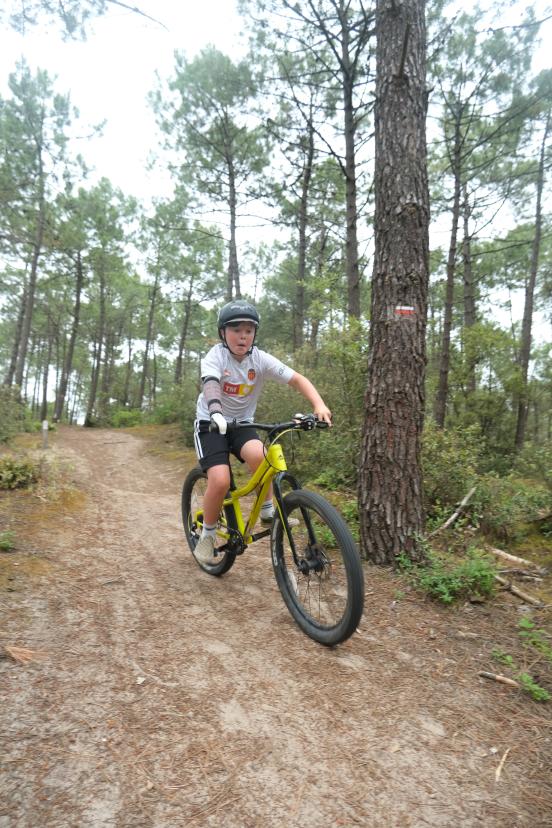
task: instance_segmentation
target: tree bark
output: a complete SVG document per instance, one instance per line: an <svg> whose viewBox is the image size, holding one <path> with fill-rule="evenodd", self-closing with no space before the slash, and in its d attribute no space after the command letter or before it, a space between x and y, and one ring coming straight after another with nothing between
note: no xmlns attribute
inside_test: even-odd
<svg viewBox="0 0 552 828"><path fill-rule="evenodd" d="M174 378L175 384L180 384L183 376L183 356L186 345L191 315L194 280L193 276L190 276L184 308L184 313L179 341L179 345L175 368L175 376Z"/></svg>
<svg viewBox="0 0 552 828"><path fill-rule="evenodd" d="M312 104L307 125L308 130L306 138L307 142L307 151L303 169L298 220L298 267L295 303L293 310L293 351L298 350L302 345L304 340L306 265L308 213L308 203L313 169L314 149L314 133L312 121Z"/></svg>
<svg viewBox="0 0 552 828"><path fill-rule="evenodd" d="M47 419L48 407L48 385L50 365L53 347L52 332L49 324L47 335L47 343L45 359L43 367L43 378L42 399L40 413L40 420L43 421Z"/></svg>
<svg viewBox="0 0 552 828"><path fill-rule="evenodd" d="M454 296L454 287L456 268L458 230L460 214L461 186L460 172L461 160L461 154L460 114L457 113L456 118L453 162L454 188L451 232L447 264L447 273L444 315L439 371L439 380L434 413L436 423L439 428L443 428L445 423L448 395L448 385L450 361L450 349Z"/></svg>
<svg viewBox="0 0 552 828"><path fill-rule="evenodd" d="M360 274L358 256L357 221L356 167L355 152L356 124L353 99L356 72L352 66L349 51L349 30L346 12L343 7L343 0L340 0L340 15L342 31L341 48L342 83L344 114L345 162L346 208L346 261L347 281L348 315L356 318L360 318Z"/></svg>
<svg viewBox="0 0 552 828"><path fill-rule="evenodd" d="M546 146L551 124L551 112L549 111L547 117L541 147L537 177L537 193L535 215L535 232L533 240L529 278L526 287L523 319L522 324L520 356L521 391L518 404L518 409L515 440L515 451L520 451L524 444L528 410L528 372L531 353L532 331L532 323L534 303L534 294L538 272L542 232L542 194L544 185Z"/></svg>
<svg viewBox="0 0 552 828"><path fill-rule="evenodd" d="M17 359L20 347L26 304L26 298L28 286L26 277L24 285L19 309L10 360L7 372L4 378L3 384L8 387L11 387L14 381L15 374L17 363Z"/></svg>
<svg viewBox="0 0 552 828"><path fill-rule="evenodd" d="M427 107L424 0L398 4L391 0L378 0L376 11L377 58L375 128L375 252L372 293L369 364L359 474L359 506L362 550L364 555L378 563L394 563L402 553L417 561L424 558L418 541L423 531L422 475L420 458L425 399L424 386L426 362L425 341L429 263L429 199L427 177L425 122Z"/></svg>
<svg viewBox="0 0 552 828"><path fill-rule="evenodd" d="M122 404L125 408L129 405L130 397L130 384L132 373L132 347L133 341L130 332L127 338L127 360L125 372L125 380L123 394Z"/></svg>
<svg viewBox="0 0 552 828"><path fill-rule="evenodd" d="M137 404L137 408L141 410L143 405L148 369L149 349L152 341L156 306L157 295L159 286L159 274L156 272L154 283L152 287L147 329L143 360L141 377Z"/></svg>
<svg viewBox="0 0 552 828"><path fill-rule="evenodd" d="M102 357L102 352L105 332L106 310L106 300L105 293L106 289L105 280L105 263L102 256L99 268L99 285L100 289L99 298L99 328L97 340L94 344L94 350L93 367L88 401L84 423L85 428L93 425L93 416L96 405L97 394Z"/></svg>
<svg viewBox="0 0 552 828"><path fill-rule="evenodd" d="M75 284L75 297L73 311L73 319L66 356L65 357L55 403L54 420L56 423L62 419L69 378L71 374L74 352L80 321L80 316L81 296L84 278L81 254L79 250L75 262L76 281Z"/></svg>
<svg viewBox="0 0 552 828"><path fill-rule="evenodd" d="M241 290L237 252L236 229L237 200L235 174L233 165L230 158L228 162L229 189L230 229L229 252L228 277L227 284L227 301L231 301L234 298L241 298Z"/></svg>
<svg viewBox="0 0 552 828"><path fill-rule="evenodd" d="M472 264L471 249L471 238L469 232L470 207L466 185L464 185L463 202L463 230L462 253L463 264L464 332L468 334L465 349L465 358L467 374L466 391L468 395L473 394L476 390L476 361L474 353L474 344L469 334L471 328L475 325L477 318L475 295L475 287Z"/></svg>
<svg viewBox="0 0 552 828"><path fill-rule="evenodd" d="M38 272L38 264L42 251L45 223L44 175L41 156L39 151L39 185L37 225L32 250L29 280L27 289L20 343L15 373L15 385L22 387L33 313Z"/></svg>

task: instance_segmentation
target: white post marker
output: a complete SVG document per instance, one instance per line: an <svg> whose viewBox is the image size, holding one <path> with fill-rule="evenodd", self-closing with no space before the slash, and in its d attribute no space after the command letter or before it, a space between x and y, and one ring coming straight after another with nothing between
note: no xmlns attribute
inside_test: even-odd
<svg viewBox="0 0 552 828"><path fill-rule="evenodd" d="M42 423L42 448L45 449L48 447L48 420L43 420Z"/></svg>

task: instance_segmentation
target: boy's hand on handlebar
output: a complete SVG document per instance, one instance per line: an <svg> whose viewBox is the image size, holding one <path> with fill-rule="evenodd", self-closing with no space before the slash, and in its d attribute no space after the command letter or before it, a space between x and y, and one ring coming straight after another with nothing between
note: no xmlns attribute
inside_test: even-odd
<svg viewBox="0 0 552 828"><path fill-rule="evenodd" d="M219 412L215 412L210 415L210 420L211 422L209 430L212 431L218 431L221 435L225 435L227 432L227 422L223 415Z"/></svg>
<svg viewBox="0 0 552 828"><path fill-rule="evenodd" d="M294 415L293 419L300 427L303 430L309 431L315 428L327 427L331 426L331 420L330 422L324 419L319 418L316 414L304 414L298 413Z"/></svg>
<svg viewBox="0 0 552 828"><path fill-rule="evenodd" d="M315 407L314 413L315 417L320 421L325 422L331 428L332 422L332 414L329 408L323 404L323 405Z"/></svg>

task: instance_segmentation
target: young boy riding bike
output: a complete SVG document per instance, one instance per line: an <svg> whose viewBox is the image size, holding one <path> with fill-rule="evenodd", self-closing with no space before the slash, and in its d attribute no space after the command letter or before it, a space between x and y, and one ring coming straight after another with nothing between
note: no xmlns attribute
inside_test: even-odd
<svg viewBox="0 0 552 828"><path fill-rule="evenodd" d="M316 417L331 425L331 412L314 386L307 378L293 370L254 344L260 320L257 309L247 301L233 300L220 309L218 320L218 331L221 342L210 349L201 362L202 390L197 401L194 435L196 450L201 468L207 473L207 487L204 499L203 526L201 537L194 551L195 556L202 564L215 564L214 550L218 517L230 483L230 454L234 455L254 472L263 460L263 444L254 428L243 428L227 433L228 422L252 422L261 390L266 379L289 385L303 395L310 404ZM261 522L270 524L275 513L271 496L261 507Z"/></svg>

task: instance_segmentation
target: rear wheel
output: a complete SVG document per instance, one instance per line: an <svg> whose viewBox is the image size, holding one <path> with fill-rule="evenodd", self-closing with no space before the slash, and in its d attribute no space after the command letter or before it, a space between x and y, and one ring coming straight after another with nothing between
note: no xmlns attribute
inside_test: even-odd
<svg viewBox="0 0 552 828"><path fill-rule="evenodd" d="M363 610L364 588L363 570L355 543L346 524L334 507L318 494L300 489L288 493L284 499L285 511L292 524L289 529L295 552L294 556L291 543L279 515L275 518L271 535L272 562L277 582L285 602L294 619L304 632L319 643L330 646L343 642L357 629Z"/></svg>
<svg viewBox="0 0 552 828"><path fill-rule="evenodd" d="M182 518L185 533L192 555L201 535L203 504L207 483L207 475L200 467L196 467L187 476L183 486L181 503L182 507ZM215 564L209 565L201 563L196 559L199 566L206 572L212 575L219 576L228 571L234 563L236 555L226 549L218 553ZM222 510L219 519L219 525L226 527L228 518ZM215 550L225 544L225 540L217 536Z"/></svg>

